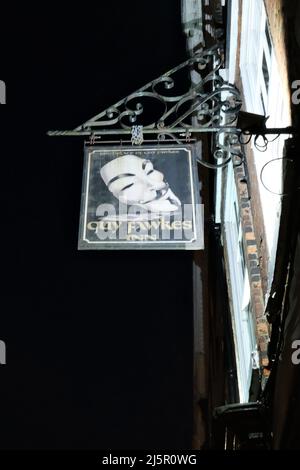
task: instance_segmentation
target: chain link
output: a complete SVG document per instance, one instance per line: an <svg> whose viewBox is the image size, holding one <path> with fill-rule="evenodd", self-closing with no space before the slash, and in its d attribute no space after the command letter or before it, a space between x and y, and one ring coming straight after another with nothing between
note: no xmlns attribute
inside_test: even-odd
<svg viewBox="0 0 300 470"><path fill-rule="evenodd" d="M132 145L142 145L144 140L143 135L143 126L141 125L135 125L137 126L132 126L131 133L131 139Z"/></svg>

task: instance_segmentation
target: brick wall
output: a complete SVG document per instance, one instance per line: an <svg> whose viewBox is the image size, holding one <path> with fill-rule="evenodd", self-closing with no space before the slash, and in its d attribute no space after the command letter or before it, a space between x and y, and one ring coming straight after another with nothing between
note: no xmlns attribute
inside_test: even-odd
<svg viewBox="0 0 300 470"><path fill-rule="evenodd" d="M266 318L264 298L267 288L268 280L267 276L268 254L268 249L266 241L264 222L259 192L257 175L254 164L253 152L249 144L245 149L246 153L247 169L243 165L235 169L235 177L238 196L240 207L240 212L243 234L244 249L246 256L246 261L249 274L251 302L256 324L256 334L260 357L260 362L262 367L268 367L268 358L267 353L269 341L269 326ZM241 93L242 101L244 102L243 90L239 66L236 69L235 83ZM239 31L241 31L241 24L243 1L240 0ZM240 37L239 35L237 53L237 64L240 64Z"/></svg>
<svg viewBox="0 0 300 470"><path fill-rule="evenodd" d="M249 276L251 301L252 311L254 315L256 324L256 334L260 358L261 367L268 367L268 357L267 353L269 340L269 326L265 315L264 296L262 281L261 269L260 252L254 226L254 221L252 207L252 203L249 196L248 187L246 177L245 168L243 165L235 168L235 180L237 189L243 234L244 249L246 256L246 260Z"/></svg>

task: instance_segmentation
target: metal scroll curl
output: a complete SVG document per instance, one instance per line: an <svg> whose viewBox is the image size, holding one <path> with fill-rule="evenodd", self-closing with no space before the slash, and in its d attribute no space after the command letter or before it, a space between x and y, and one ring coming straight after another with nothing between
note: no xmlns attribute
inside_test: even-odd
<svg viewBox="0 0 300 470"><path fill-rule="evenodd" d="M244 161L244 156L243 147L239 140L240 131L237 128L235 131L231 130L223 129L216 132L214 146L213 158L215 161L215 163L211 163L199 158L198 163L207 168L215 170L225 167L232 161L234 167L240 166Z"/></svg>

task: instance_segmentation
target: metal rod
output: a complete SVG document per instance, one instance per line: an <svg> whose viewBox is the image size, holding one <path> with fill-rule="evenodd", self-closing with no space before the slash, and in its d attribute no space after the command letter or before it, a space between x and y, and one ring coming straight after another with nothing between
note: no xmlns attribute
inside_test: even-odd
<svg viewBox="0 0 300 470"><path fill-rule="evenodd" d="M188 133L213 133L223 131L229 133L238 133L242 131L235 127L221 127L207 127L198 128L200 127L178 128L148 129L143 128L143 134L155 134L174 133L186 135ZM131 129L106 129L104 130L66 130L62 131L60 130L56 130L48 131L47 135L52 137L61 136L88 136L95 135L93 136L102 135L131 135Z"/></svg>
<svg viewBox="0 0 300 470"><path fill-rule="evenodd" d="M252 127L254 128L245 129L244 134L247 135L264 135L275 134L273 135L280 134L293 134L298 132L295 127L277 128L256 128Z"/></svg>
<svg viewBox="0 0 300 470"><path fill-rule="evenodd" d="M132 146L132 144L131 140L108 140L94 139L96 140L92 143L89 139L84 142L88 145L96 145L97 143L110 145L111 144L128 145ZM174 143L174 139L157 140L159 139L144 139L143 143L152 143L157 144ZM188 142L193 143L197 141L196 139L190 138ZM180 138L177 140L181 140L183 144L184 143L186 142L186 138Z"/></svg>

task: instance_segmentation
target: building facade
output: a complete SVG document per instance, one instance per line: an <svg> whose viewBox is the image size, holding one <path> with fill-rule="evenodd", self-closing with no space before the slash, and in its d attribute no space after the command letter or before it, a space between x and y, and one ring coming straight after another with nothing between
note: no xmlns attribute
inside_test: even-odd
<svg viewBox="0 0 300 470"><path fill-rule="evenodd" d="M212 172L213 176L204 177L210 197L206 200L206 237L211 223L220 234L219 238L226 282L226 292L221 294L227 304L230 318L222 332L233 340L234 373L237 381L237 394L234 401L244 403L257 398L258 390L263 387L269 375L269 359L268 352L271 329L266 317L266 307L274 277L282 204L285 141L288 136L269 135L267 140L253 138L243 145L243 163L237 166L232 161L226 166ZM280 128L291 125L290 94L288 85L286 56L284 46L284 33L280 1L274 3L261 0L183 0L182 5L183 28L187 38L187 47L189 55L218 43L224 42L224 65L218 72L225 82L236 85L241 94L243 112L268 118L266 122L267 127ZM213 320L219 322L215 315L216 307L210 300L211 295L216 295L216 284L209 284L211 294L205 297L205 282L210 279L211 259L208 253L204 261L195 264L195 312L194 316L195 334L195 383L205 383L206 387L197 390L195 404L204 397L209 400L211 377L211 359L214 355L207 343L213 329ZM213 138L203 136L202 141L204 155L211 158L216 146ZM227 380L223 384L227 389L222 398L230 404ZM220 121L221 125L227 125L225 114ZM216 248L206 244L208 251ZM224 374L228 372L223 362ZM199 367L200 356L203 366ZM211 403L218 403L220 397ZM222 316L226 309L224 304Z"/></svg>
<svg viewBox="0 0 300 470"><path fill-rule="evenodd" d="M283 184L283 161L285 140L288 136L269 135L267 140L253 138L243 147L245 155L244 163L236 168L231 161L226 168L218 170L216 178L215 198L216 204L216 222L222 225L222 239L226 264L227 280L234 334L240 402L248 402L253 371L262 370L262 380L268 376L268 349L270 329L265 313L265 306L271 289L274 273L281 213ZM238 86L242 97L242 112L268 117L267 127L280 128L289 126L291 122L285 55L277 45L282 43L278 28L272 28L269 12L263 0L246 1L232 0L226 3L226 66L221 72L223 79Z"/></svg>

